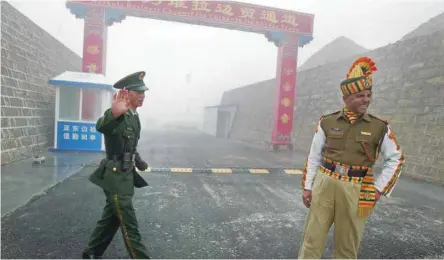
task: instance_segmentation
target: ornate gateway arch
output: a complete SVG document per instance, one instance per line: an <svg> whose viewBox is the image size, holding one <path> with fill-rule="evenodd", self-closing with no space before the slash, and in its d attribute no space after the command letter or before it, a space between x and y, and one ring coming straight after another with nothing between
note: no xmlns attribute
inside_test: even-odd
<svg viewBox="0 0 444 260"><path fill-rule="evenodd" d="M82 72L105 74L106 70L107 28L116 22L121 22L127 16L131 16L170 21L229 29L262 34L278 47L278 54L276 76L276 95L274 100L275 106L273 120L271 142L275 149L280 145L287 145L291 150L292 146L292 134L298 48L303 46L312 40L314 15L310 14L232 1L67 1L66 5L77 18L85 19ZM85 92L83 98L84 104L88 104L94 94L90 92ZM89 110L87 106L82 113L87 115Z"/></svg>

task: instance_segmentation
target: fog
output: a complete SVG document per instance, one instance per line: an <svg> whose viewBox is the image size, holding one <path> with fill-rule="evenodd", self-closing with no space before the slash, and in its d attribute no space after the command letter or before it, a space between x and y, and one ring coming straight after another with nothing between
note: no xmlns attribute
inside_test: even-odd
<svg viewBox="0 0 444 260"><path fill-rule="evenodd" d="M146 96L146 102L139 112L146 124L154 125L171 122L201 127L204 107L219 104L224 91L276 77L277 47L262 35L218 28L132 17L128 17L120 23L112 25L108 31L107 67L106 76L115 81L131 73L142 70L146 71L145 83L150 89ZM311 13L315 14L314 25L314 40L306 46L299 49L298 64L303 64L310 56L337 37L344 36L369 49L374 49L395 42L422 23L444 11L444 0L393 1L319 0L303 1L281 0L277 1L251 0L246 2ZM14 6L80 56L83 48L83 20L75 18L65 6L65 1L11 1ZM46 12L53 13L49 17ZM39 8L44 4L46 8Z"/></svg>

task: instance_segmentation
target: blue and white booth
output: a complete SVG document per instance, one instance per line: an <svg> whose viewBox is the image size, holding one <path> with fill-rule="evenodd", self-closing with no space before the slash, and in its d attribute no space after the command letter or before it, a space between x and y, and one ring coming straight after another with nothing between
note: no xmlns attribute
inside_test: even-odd
<svg viewBox="0 0 444 260"><path fill-rule="evenodd" d="M115 91L112 83L101 74L67 71L48 81L50 85L56 85L56 94L54 148L50 150L91 151L104 151L104 141L101 133L97 132L95 127L98 119L111 106L112 100L112 96Z"/></svg>

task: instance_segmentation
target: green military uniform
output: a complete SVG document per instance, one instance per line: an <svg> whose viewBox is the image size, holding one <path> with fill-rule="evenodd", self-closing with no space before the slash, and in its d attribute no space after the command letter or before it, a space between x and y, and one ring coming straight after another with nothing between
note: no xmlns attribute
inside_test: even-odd
<svg viewBox="0 0 444 260"><path fill-rule="evenodd" d="M135 166L140 170L144 170L149 166L140 158L136 148L140 137L141 125L137 114L130 109L124 114L117 118L113 118L110 107L97 122L96 129L104 135L106 151L106 158L102 160L99 166L92 174L89 178L90 181L103 189L106 197L106 204L103 210L101 218L98 222L91 236L87 247L83 253L83 258L100 258L112 240L120 226L126 247L131 258L149 258L146 247L141 243L141 236L138 230L138 224L132 202L132 198L134 194L134 187L140 188L148 186L147 182L137 173ZM137 72L126 77L117 82L114 87L118 89L126 88L130 91L144 91L148 90L143 81L144 72Z"/></svg>

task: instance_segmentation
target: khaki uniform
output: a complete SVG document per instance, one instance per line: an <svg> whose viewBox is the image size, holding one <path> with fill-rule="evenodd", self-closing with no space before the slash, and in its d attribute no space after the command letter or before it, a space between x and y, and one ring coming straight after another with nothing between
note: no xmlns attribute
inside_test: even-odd
<svg viewBox="0 0 444 260"><path fill-rule="evenodd" d="M312 199L306 221L299 255L300 259L320 259L324 250L326 237L330 228L334 223L334 258L357 258L364 229L368 217L372 214L375 204L375 194L377 189L382 195L389 196L400 174L404 159L391 127L387 122L369 114L365 114L351 124L343 109L334 113L321 117L316 130L302 178L302 189L312 191ZM376 177L373 172L372 168L380 153L384 159L384 169Z"/></svg>
<svg viewBox="0 0 444 260"><path fill-rule="evenodd" d="M322 118L320 122L320 126L325 134L326 137L325 148L322 153L323 156L336 162L340 162L347 165L357 165L370 167L375 163L375 159L377 156L377 149L382 142L384 136L387 131L387 122L384 121L370 114L363 115L362 120L358 120L355 124L351 124L344 118L344 114L341 110Z"/></svg>

